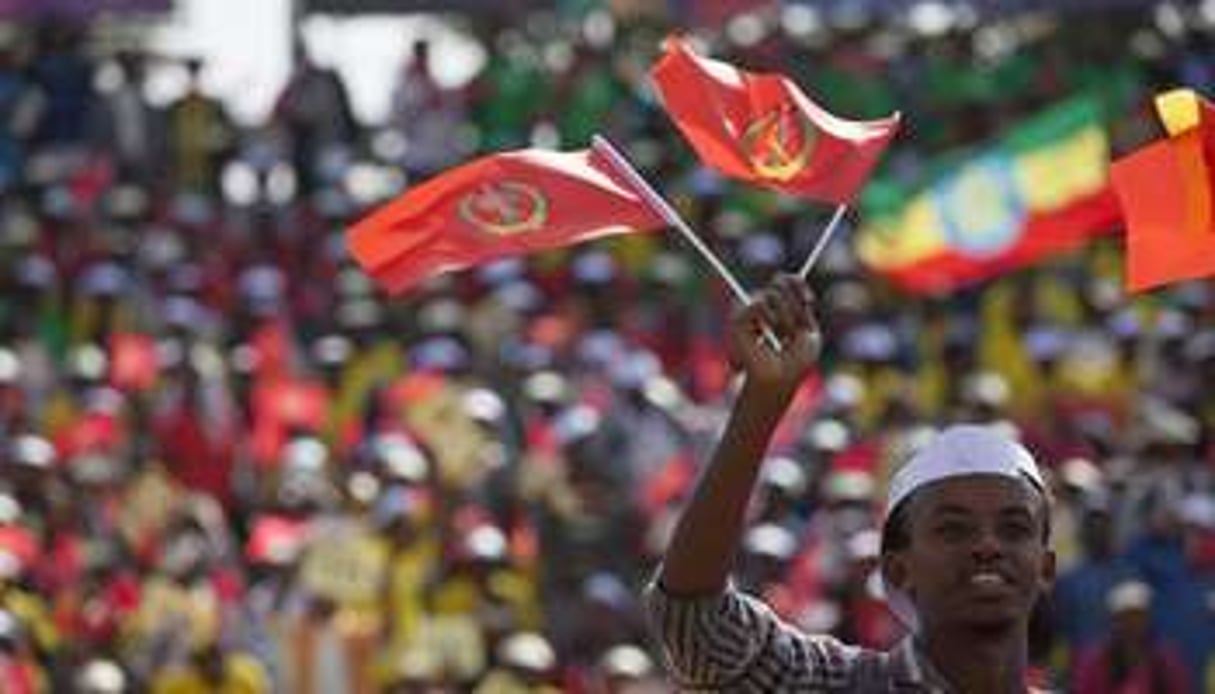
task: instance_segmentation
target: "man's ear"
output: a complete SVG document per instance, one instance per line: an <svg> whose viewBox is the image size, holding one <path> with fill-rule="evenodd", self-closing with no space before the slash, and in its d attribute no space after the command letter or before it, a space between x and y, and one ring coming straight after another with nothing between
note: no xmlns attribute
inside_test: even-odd
<svg viewBox="0 0 1215 694"><path fill-rule="evenodd" d="M880 569L886 584L891 588L902 590L907 590L906 582L909 575L906 559L901 551L883 552L880 558Z"/></svg>
<svg viewBox="0 0 1215 694"><path fill-rule="evenodd" d="M1048 547L1044 552L1041 561L1039 580L1040 586L1043 592L1049 591L1054 582L1056 577L1057 559L1055 551Z"/></svg>

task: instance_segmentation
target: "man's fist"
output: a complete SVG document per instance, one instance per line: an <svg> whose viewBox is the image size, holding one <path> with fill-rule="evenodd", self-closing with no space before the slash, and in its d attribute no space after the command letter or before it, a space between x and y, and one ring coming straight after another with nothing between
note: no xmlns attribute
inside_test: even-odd
<svg viewBox="0 0 1215 694"><path fill-rule="evenodd" d="M791 395L801 383L818 358L821 347L821 335L813 313L814 295L804 280L789 274L781 274L754 296L750 304L735 311L731 319L728 335L730 362L744 372L751 384L773 390L777 395ZM781 345L777 350L765 334L765 330L775 336Z"/></svg>

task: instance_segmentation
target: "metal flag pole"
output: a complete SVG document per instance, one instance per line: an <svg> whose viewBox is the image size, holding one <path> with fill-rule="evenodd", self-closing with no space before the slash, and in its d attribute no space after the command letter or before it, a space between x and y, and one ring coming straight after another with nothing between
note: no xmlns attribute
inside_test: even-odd
<svg viewBox="0 0 1215 694"><path fill-rule="evenodd" d="M847 203L841 203L836 209L830 221L819 237L810 253L798 272L798 276L804 280L808 278L810 272L818 260L848 208Z"/></svg>
<svg viewBox="0 0 1215 694"><path fill-rule="evenodd" d="M745 305L752 303L750 295L713 251L700 239L661 195L657 192L610 142L607 138L597 134L592 137L592 149L605 157L614 169L628 181L630 185L656 213L677 230L709 263L725 282L737 299ZM765 337L773 348L779 351L779 341L766 325L763 329Z"/></svg>

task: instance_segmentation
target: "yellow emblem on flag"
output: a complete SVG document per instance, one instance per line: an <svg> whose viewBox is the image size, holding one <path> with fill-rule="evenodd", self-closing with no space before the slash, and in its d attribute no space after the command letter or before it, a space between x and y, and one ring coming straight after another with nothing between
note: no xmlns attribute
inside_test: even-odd
<svg viewBox="0 0 1215 694"><path fill-rule="evenodd" d="M776 109L767 113L750 123L744 131L741 139L752 166L761 176L779 181L788 181L800 173L808 164L818 140L818 131L801 112L783 103Z"/></svg>
<svg viewBox="0 0 1215 694"><path fill-rule="evenodd" d="M535 186L515 181L501 181L483 185L462 197L458 204L458 215L467 222L488 233L500 236L507 236L537 230L545 224L548 216L548 200Z"/></svg>

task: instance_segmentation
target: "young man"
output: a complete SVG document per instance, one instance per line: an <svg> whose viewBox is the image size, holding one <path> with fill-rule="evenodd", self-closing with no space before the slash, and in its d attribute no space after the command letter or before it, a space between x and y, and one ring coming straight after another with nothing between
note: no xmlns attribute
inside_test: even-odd
<svg viewBox="0 0 1215 694"><path fill-rule="evenodd" d="M808 635L780 621L766 605L733 589L727 578L744 528L748 501L771 435L796 390L818 357L820 338L812 312L813 296L802 280L782 275L732 317L729 332L731 354L746 376L720 442L676 528L659 574L647 593L649 608L665 649L668 665L683 689L737 692L958 692L968 694L1026 692L1027 634L1032 606L1053 580L1054 555L1049 546L1049 504L1034 460L1022 446L987 426L960 426L946 429L908 461L892 478L882 539L881 570L891 607L908 628L909 637L890 652L866 651L825 635ZM764 336L765 326L780 339L779 351Z"/></svg>

